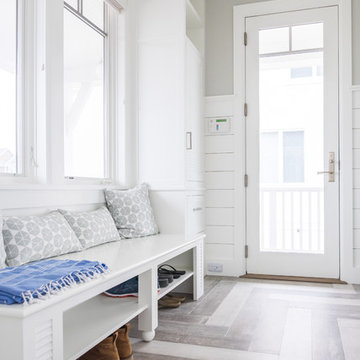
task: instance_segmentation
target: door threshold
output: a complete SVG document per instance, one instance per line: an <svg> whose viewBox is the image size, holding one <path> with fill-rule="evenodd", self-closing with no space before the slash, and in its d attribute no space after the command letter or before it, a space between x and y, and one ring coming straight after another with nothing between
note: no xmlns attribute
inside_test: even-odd
<svg viewBox="0 0 360 360"><path fill-rule="evenodd" d="M246 274L241 276L240 277L240 278L249 279L270 280L279 281L284 281L305 282L319 283L332 284L347 284L347 282L345 282L339 279L329 278L312 277L290 276L277 275L255 274Z"/></svg>

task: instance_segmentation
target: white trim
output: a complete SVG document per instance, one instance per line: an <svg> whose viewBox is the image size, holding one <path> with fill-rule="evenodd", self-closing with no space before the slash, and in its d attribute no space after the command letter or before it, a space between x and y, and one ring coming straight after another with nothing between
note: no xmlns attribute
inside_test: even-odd
<svg viewBox="0 0 360 360"><path fill-rule="evenodd" d="M352 7L351 0L340 0L339 5L339 104L340 108L339 127L340 162L341 166L340 175L340 279L352 283L359 283L360 273L360 269L354 268L353 235L353 184L352 143L353 139L352 134L352 94L351 90L352 86Z"/></svg>
<svg viewBox="0 0 360 360"><path fill-rule="evenodd" d="M353 264L352 221L352 205L353 201L352 186L352 92L352 33L351 0L304 0L300 2L296 0L273 0L252 4L239 5L234 7L234 64L244 64L244 66L234 66L234 93L235 99L234 110L235 124L244 124L243 105L246 101L245 90L245 66L244 62L245 56L245 48L243 44L243 34L245 30L245 18L251 16L331 6L339 6L339 40L340 64L339 69L340 79L339 83L340 95L339 99L340 111L339 123L340 139L340 161L341 165L340 180L340 279L350 282L359 282L360 270L355 268ZM245 140L242 136L236 143L242 145L237 151L245 155ZM245 173L245 167L243 162L238 170L240 177ZM245 237L239 238L242 245L245 245ZM241 192L237 191L236 197L243 198ZM245 226L245 215L240 222ZM241 201L241 209L245 201Z"/></svg>
<svg viewBox="0 0 360 360"><path fill-rule="evenodd" d="M126 5L127 1L111 0L104 0L104 2L108 4L114 8L119 11L122 11Z"/></svg>
<svg viewBox="0 0 360 360"><path fill-rule="evenodd" d="M34 169L31 163L30 150L34 145L34 137L33 130L35 106L35 86L33 70L34 66L34 7L33 3L22 0L18 0L17 11L17 35L18 39L17 56L17 127L18 125L17 134L17 162L18 168L16 174L0 173L0 187L3 184L26 184L34 181Z"/></svg>

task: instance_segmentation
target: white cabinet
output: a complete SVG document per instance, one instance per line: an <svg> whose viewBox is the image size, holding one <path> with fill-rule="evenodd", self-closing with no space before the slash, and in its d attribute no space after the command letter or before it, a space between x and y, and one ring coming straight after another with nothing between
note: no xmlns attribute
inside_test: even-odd
<svg viewBox="0 0 360 360"><path fill-rule="evenodd" d="M187 186L192 187L196 187L204 181L204 150L203 135L204 129L202 118L203 118L202 73L202 60L200 52L198 50L188 38L186 41L186 57L185 68L186 72L185 81L185 92L186 140L186 158L185 162L186 166L186 178Z"/></svg>
<svg viewBox="0 0 360 360"><path fill-rule="evenodd" d="M186 210L187 218L187 235L192 236L196 235L205 231L205 212L204 195L194 195L192 196L187 196L187 212Z"/></svg>
<svg viewBox="0 0 360 360"><path fill-rule="evenodd" d="M203 116L202 112L203 96L203 62L201 53L187 36L187 24L194 26L195 19L189 22L190 14L194 14L195 8L190 1L182 0L136 0L137 28L137 94L138 102L137 107L138 129L138 180L146 182L154 189L197 190L203 188L204 177L203 164Z"/></svg>
<svg viewBox="0 0 360 360"><path fill-rule="evenodd" d="M203 27L204 7L204 0L131 0L130 5L136 20L136 32L132 35L137 48L134 52L136 80L136 98L138 165L138 181L149 183L151 190L151 197L155 212L160 220L159 226L161 232L172 233L184 233L190 237L204 231L204 168L203 119L203 55L204 31Z"/></svg>

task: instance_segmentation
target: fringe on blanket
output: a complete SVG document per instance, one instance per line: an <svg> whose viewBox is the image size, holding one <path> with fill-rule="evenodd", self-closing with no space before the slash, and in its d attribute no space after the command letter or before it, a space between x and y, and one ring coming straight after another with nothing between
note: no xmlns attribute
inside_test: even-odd
<svg viewBox="0 0 360 360"><path fill-rule="evenodd" d="M51 281L48 283L43 285L37 289L32 291L28 290L21 293L21 297L23 298L25 304L31 304L41 300L47 299L52 296L64 291L70 288L73 288L80 283L85 283L89 281L100 277L109 271L108 267L104 264L100 263L84 271L75 271L63 277L56 281Z"/></svg>

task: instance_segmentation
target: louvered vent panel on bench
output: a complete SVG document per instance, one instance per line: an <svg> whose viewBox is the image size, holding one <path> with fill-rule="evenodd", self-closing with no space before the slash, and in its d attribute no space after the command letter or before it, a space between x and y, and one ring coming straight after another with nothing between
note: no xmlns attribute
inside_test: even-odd
<svg viewBox="0 0 360 360"><path fill-rule="evenodd" d="M52 320L47 320L49 321L44 322L36 328L35 335L36 342L35 347L36 360L53 360L53 331Z"/></svg>

